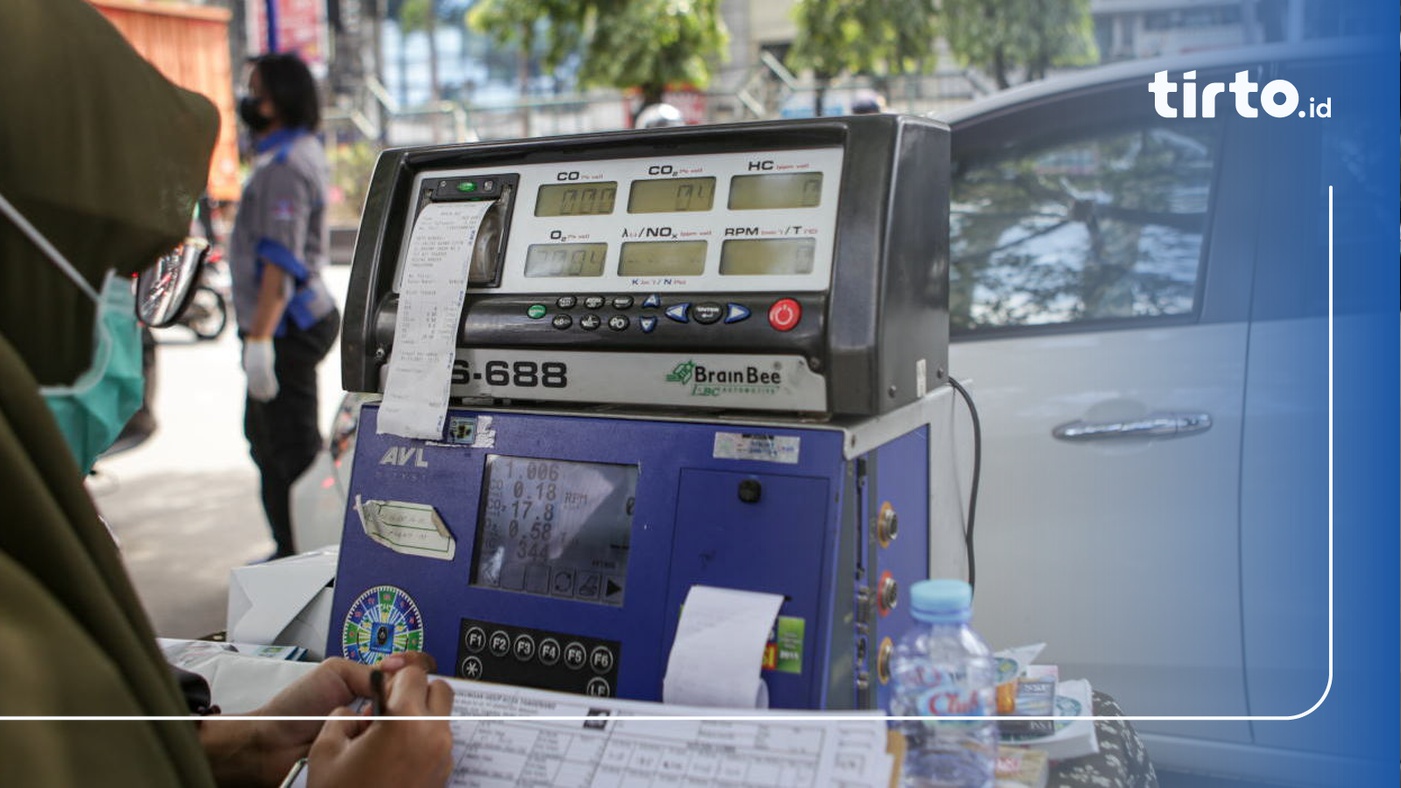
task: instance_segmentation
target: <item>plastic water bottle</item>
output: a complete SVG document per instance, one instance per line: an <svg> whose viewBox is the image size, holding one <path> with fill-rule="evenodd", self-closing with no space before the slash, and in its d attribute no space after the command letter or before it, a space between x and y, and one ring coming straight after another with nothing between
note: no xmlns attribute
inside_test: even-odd
<svg viewBox="0 0 1401 788"><path fill-rule="evenodd" d="M961 580L927 580L913 584L910 594L912 615L916 622L896 646L891 663L893 690L890 712L892 716L920 716L923 720L891 722L906 736L906 753L902 775L903 786L950 788L982 788L993 785L998 739L995 721L940 720L936 718L995 715L995 664L987 643L967 625L971 617L971 587Z"/></svg>

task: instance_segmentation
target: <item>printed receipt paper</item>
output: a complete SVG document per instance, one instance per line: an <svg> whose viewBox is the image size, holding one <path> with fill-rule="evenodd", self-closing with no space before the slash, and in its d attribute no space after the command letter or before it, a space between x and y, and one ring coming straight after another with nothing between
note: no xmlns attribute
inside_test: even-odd
<svg viewBox="0 0 1401 788"><path fill-rule="evenodd" d="M393 352L389 362L384 394L378 417L377 433L440 441L448 404L452 369L457 349L457 331L467 288L468 267L482 220L495 201L431 203L418 215L411 234L400 284L400 298L396 321Z"/></svg>
<svg viewBox="0 0 1401 788"><path fill-rule="evenodd" d="M697 706L739 708L766 708L768 703L767 687L760 675L765 647L783 601L782 595L696 585L690 589L684 602L663 681L663 702Z"/></svg>

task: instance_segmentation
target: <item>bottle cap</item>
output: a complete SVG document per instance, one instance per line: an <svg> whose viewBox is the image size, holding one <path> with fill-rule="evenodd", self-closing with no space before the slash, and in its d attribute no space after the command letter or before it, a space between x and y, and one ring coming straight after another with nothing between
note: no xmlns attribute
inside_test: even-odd
<svg viewBox="0 0 1401 788"><path fill-rule="evenodd" d="M910 594L912 615L919 621L967 621L971 613L972 591L971 587L966 581L951 579L935 579L916 582L911 588Z"/></svg>

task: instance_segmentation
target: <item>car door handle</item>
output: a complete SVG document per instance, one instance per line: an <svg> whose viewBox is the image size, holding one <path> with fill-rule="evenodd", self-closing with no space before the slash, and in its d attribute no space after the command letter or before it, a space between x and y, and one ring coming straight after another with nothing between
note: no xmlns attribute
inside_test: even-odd
<svg viewBox="0 0 1401 788"><path fill-rule="evenodd" d="M1059 425L1052 430L1053 437L1060 440L1079 442L1129 438L1160 438L1181 437L1200 433L1210 429L1212 422L1210 415L1206 413L1154 413L1140 418L1122 421L1104 422L1090 422L1079 420Z"/></svg>

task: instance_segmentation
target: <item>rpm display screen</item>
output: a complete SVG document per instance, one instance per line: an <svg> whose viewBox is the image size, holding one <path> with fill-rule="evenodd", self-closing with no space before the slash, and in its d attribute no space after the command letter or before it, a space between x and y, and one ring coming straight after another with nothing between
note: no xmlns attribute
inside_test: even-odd
<svg viewBox="0 0 1401 788"><path fill-rule="evenodd" d="M734 176L731 181L728 203L728 207L733 210L804 208L820 206L823 177L822 172L743 175Z"/></svg>
<svg viewBox="0 0 1401 788"><path fill-rule="evenodd" d="M609 214L613 212L617 189L617 181L605 182L550 184L540 186L537 195L534 215L540 217L559 217Z"/></svg>
<svg viewBox="0 0 1401 788"><path fill-rule="evenodd" d="M632 182L628 200L628 214L646 213L708 211L713 207L716 178L712 177L670 178L648 180L636 180Z"/></svg>
<svg viewBox="0 0 1401 788"><path fill-rule="evenodd" d="M525 264L525 277L579 277L602 276L608 245L604 243L577 243L573 244L533 244L528 248Z"/></svg>
<svg viewBox="0 0 1401 788"><path fill-rule="evenodd" d="M789 239L744 239L726 240L721 249L720 271L721 275L782 275L807 274L813 270L817 242L811 238L793 238Z"/></svg>
<svg viewBox="0 0 1401 788"><path fill-rule="evenodd" d="M483 481L484 497L475 537L473 586L613 605L623 604L639 466L487 455Z"/></svg>
<svg viewBox="0 0 1401 788"><path fill-rule="evenodd" d="M622 244L619 263L619 274L634 276L655 276L699 275L703 272L707 248L707 241L671 241L667 242L627 242Z"/></svg>

